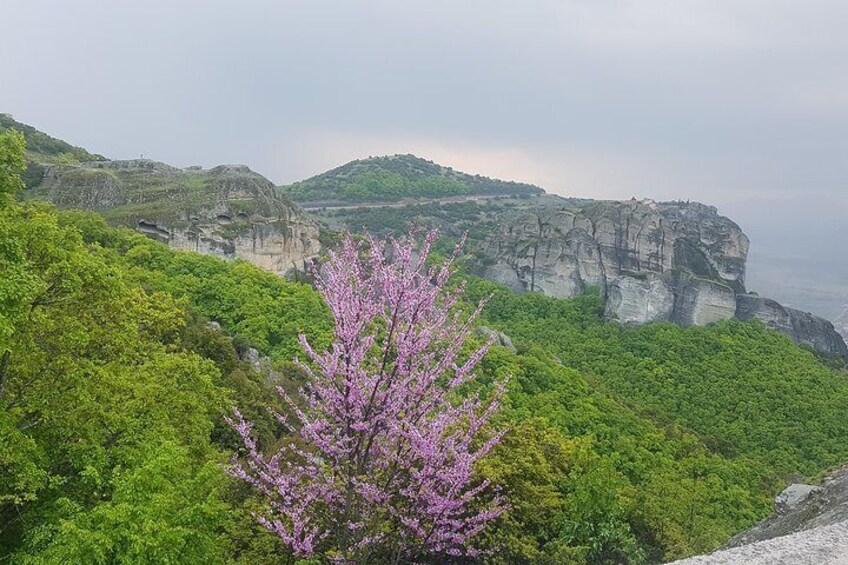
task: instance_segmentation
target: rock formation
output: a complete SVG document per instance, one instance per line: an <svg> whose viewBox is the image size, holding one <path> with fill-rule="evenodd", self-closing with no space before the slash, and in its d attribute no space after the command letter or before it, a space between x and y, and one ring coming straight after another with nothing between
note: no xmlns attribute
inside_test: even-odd
<svg viewBox="0 0 848 565"><path fill-rule="evenodd" d="M138 159L123 161L106 160L72 165L50 165L46 167L42 181L32 192L33 196L46 198L63 207L87 209L101 212L110 223L129 226L153 238L168 243L171 247L224 257L245 259L269 271L281 274L302 267L304 260L314 256L320 251L318 224L303 214L298 207L277 195L275 187L269 180L243 166L220 166L207 170L196 167L181 169L151 160Z"/></svg>
<svg viewBox="0 0 848 565"><path fill-rule="evenodd" d="M748 239L734 222L717 214L715 208L693 203L654 203L650 201L628 201L620 202L563 200L561 205L541 207L513 220L504 222L500 231L488 240L484 251L495 260L489 275L516 289L538 291L554 296L567 297L581 292L591 285L606 288L607 283L617 277L634 273L665 273L682 268L696 276L720 282L735 290L744 290L744 270L749 244Z"/></svg>
<svg viewBox="0 0 848 565"><path fill-rule="evenodd" d="M848 565L848 521L828 526L824 526L763 541L719 551L709 555L696 557L674 562L670 565Z"/></svg>
<svg viewBox="0 0 848 565"><path fill-rule="evenodd" d="M493 345L498 345L506 348L516 353L517 350L510 337L503 332L492 329L486 326L481 326L477 328L477 334L481 336L485 340L492 340Z"/></svg>
<svg viewBox="0 0 848 565"><path fill-rule="evenodd" d="M538 291L554 297L571 297L597 286L605 297L607 317L625 324L671 321L684 326L703 325L736 317L744 320L757 319L820 352L848 358L848 347L830 323L814 315L783 307L776 302L748 294L745 287L745 270L749 241L737 224L719 214L715 208L691 202L601 201L558 199L516 215L512 212L504 213L499 229L481 246L489 261L482 274L519 291Z"/></svg>
<svg viewBox="0 0 848 565"><path fill-rule="evenodd" d="M736 316L742 320L757 319L762 321L769 326L794 338L797 342L811 347L817 351L846 358L848 354L848 346L834 327L832 323L814 315L794 309L785 307L773 300L760 297L754 294L739 294L737 298L737 307Z"/></svg>
<svg viewBox="0 0 848 565"><path fill-rule="evenodd" d="M639 277L625 275L616 277L607 283L606 314L625 324L642 324L646 323L670 321L674 310L675 296L668 284L658 275L650 273L645 276Z"/></svg>

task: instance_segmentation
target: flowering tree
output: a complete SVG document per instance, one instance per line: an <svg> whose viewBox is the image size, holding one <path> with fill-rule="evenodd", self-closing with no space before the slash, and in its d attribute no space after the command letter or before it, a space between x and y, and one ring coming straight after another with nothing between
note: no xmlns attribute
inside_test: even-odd
<svg viewBox="0 0 848 565"><path fill-rule="evenodd" d="M423 557L474 555L470 540L505 509L499 494L482 501L488 482L474 480L474 464L498 443L503 433L487 434L483 429L497 408L502 387L488 403L473 395L461 396L456 389L473 378L472 372L492 343L464 356L462 347L483 304L470 316L463 316L457 305L463 287L451 291L446 285L462 243L442 266L427 268L425 263L437 234L431 231L419 248L412 237L387 243L370 238L368 251L348 234L317 275L317 285L335 320L335 339L328 350L316 352L302 335L299 340L311 363L298 363L308 375L308 383L296 399L279 390L297 418L294 430L300 439L269 457L259 451L250 426L237 411L232 424L243 439L247 452L244 462L234 460L229 472L252 485L269 500L270 512L257 518L267 528L281 537L298 557L308 557L318 552L340 563L395 562Z"/></svg>

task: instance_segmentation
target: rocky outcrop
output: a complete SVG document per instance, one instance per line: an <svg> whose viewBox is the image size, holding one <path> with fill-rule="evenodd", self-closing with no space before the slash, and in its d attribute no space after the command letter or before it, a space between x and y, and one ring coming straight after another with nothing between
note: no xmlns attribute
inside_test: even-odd
<svg viewBox="0 0 848 565"><path fill-rule="evenodd" d="M794 484L787 487L775 500L775 513L751 528L731 538L725 547L735 547L821 527L845 522L848 518L848 464L832 472L818 485Z"/></svg>
<svg viewBox="0 0 848 565"><path fill-rule="evenodd" d="M730 286L721 282L695 276L687 272L677 274L674 285L675 303L672 317L672 321L682 326L704 325L733 318L736 311L736 294Z"/></svg>
<svg viewBox="0 0 848 565"><path fill-rule="evenodd" d="M783 307L775 302L748 294L745 287L745 270L749 241L737 224L719 214L715 208L692 202L656 203L652 201L605 202L570 199L550 199L519 214L509 210L503 213L498 229L482 246L488 261L481 274L518 291L538 291L554 297L571 297L597 286L605 297L607 317L625 324L671 321L684 326L704 325L736 317L744 320L757 319L820 352L848 358L848 347L830 323L814 315Z"/></svg>
<svg viewBox="0 0 848 565"><path fill-rule="evenodd" d="M848 358L848 346L834 327L832 323L814 315L794 309L785 307L773 300L761 297L754 294L739 294L737 298L736 316L742 320L758 319L773 328L792 337L798 343L807 345L817 351L832 355Z"/></svg>
<svg viewBox="0 0 848 565"><path fill-rule="evenodd" d="M675 562L671 565L848 565L848 522L841 523L817 528L716 552L709 555L695 557Z"/></svg>
<svg viewBox="0 0 848 565"><path fill-rule="evenodd" d="M34 195L44 197L63 207L88 209L100 212L112 223L131 227L174 248L215 255L228 259L241 258L279 275L303 267L304 261L320 253L319 226L290 202L277 196L275 186L269 180L241 165L223 165L207 170L197 167L181 169L151 160L139 160L90 162L75 166L55 165L46 168L43 180Z"/></svg>
<svg viewBox="0 0 848 565"><path fill-rule="evenodd" d="M494 260L489 269L492 278L508 282L511 286L561 297L573 296L594 285L606 289L608 282L623 275L646 272L661 274L680 268L705 279L719 281L737 291L744 291L744 269L749 245L748 238L734 222L718 214L715 208L695 203L656 203L649 201L600 202L563 200L561 204L544 206L516 218L503 221L500 232L491 236L484 246L484 252Z"/></svg>
<svg viewBox="0 0 848 565"><path fill-rule="evenodd" d="M712 554L675 562L675 565L749 565L753 564L768 565L782 564L791 565L842 565L848 562L848 483L848 466L844 466L828 475L820 485L791 484L775 498L775 513L751 528L731 538L723 550Z"/></svg>
<svg viewBox="0 0 848 565"><path fill-rule="evenodd" d="M481 326L477 328L477 334L487 341L491 340L494 345L498 345L506 348L516 353L517 350L510 337L503 332L492 329L486 326Z"/></svg>
<svg viewBox="0 0 848 565"><path fill-rule="evenodd" d="M554 297L572 297L591 287L599 287L607 299L607 316L623 323L638 324L659 321L673 321L682 325L702 325L733 317L736 310L736 292L743 292L748 239L736 224L717 213L716 209L696 203L638 201L608 202L563 200L559 205L545 206L503 223L501 230L486 242L483 251L493 259L484 274L517 290L539 291Z"/></svg>

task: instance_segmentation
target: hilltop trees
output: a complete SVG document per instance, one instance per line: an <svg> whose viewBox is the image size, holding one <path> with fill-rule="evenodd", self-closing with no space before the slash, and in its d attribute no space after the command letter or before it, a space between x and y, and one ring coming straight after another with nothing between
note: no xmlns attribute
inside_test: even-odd
<svg viewBox="0 0 848 565"><path fill-rule="evenodd" d="M266 496L272 509L258 520L284 540L299 556L308 557L320 551L327 558L346 563L383 562L474 554L469 542L504 509L499 496L480 501L489 484L474 478L474 466L502 437L483 429L498 407L499 390L491 401L483 401L477 394L459 395L458 389L473 379L473 370L489 348L488 344L468 354L463 347L479 309L466 318L456 308L463 290L446 288L458 250L442 266L427 268L425 264L436 232L431 232L418 250L412 238L403 242L392 240L388 250L384 242L371 239L368 253L348 235L317 276L317 285L335 321L335 338L328 350L317 352L304 337L300 341L311 363L299 363L309 380L298 399L280 391L293 412L297 439L272 456L262 454L251 434L251 425L236 412L235 427L244 440L247 456L244 462L235 461L231 471Z"/></svg>

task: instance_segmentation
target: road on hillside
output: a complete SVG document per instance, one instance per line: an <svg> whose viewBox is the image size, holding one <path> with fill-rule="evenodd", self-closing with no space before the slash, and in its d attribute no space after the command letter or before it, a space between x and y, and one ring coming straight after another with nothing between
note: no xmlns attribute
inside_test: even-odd
<svg viewBox="0 0 848 565"><path fill-rule="evenodd" d="M388 202L378 202L351 204L309 202L299 205L303 210L308 211L333 210L345 210L365 208L399 208L417 204L427 204L436 203L440 204L490 200L497 199L504 199L515 198L511 195L470 195L468 196L458 196L429 199L423 199L407 200Z"/></svg>

